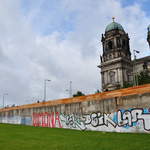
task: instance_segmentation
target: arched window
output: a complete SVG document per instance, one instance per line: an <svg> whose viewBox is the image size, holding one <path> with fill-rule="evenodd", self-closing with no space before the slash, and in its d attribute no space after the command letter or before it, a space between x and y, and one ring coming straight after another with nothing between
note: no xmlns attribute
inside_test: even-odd
<svg viewBox="0 0 150 150"><path fill-rule="evenodd" d="M110 83L115 83L115 72L114 71L110 71L109 75L110 79Z"/></svg>
<svg viewBox="0 0 150 150"><path fill-rule="evenodd" d="M117 38L117 47L120 48L121 47L120 38Z"/></svg>
<svg viewBox="0 0 150 150"><path fill-rule="evenodd" d="M112 41L109 41L108 44L108 49L112 49L113 47Z"/></svg>
<svg viewBox="0 0 150 150"><path fill-rule="evenodd" d="M124 38L122 42L122 47L125 48L126 46L126 40Z"/></svg>
<svg viewBox="0 0 150 150"><path fill-rule="evenodd" d="M131 72L127 71L127 81L130 82L133 80L132 77Z"/></svg>
<svg viewBox="0 0 150 150"><path fill-rule="evenodd" d="M112 55L110 53L109 58L110 59L112 59Z"/></svg>

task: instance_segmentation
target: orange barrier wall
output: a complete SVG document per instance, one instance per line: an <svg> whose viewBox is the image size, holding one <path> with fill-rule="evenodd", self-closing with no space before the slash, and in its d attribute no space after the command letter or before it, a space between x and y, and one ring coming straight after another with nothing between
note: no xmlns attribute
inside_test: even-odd
<svg viewBox="0 0 150 150"><path fill-rule="evenodd" d="M82 102L87 101L104 100L110 98L120 97L132 95L137 95L145 93L150 93L150 84L145 84L145 85L133 87L129 88L121 89L113 91L111 91L100 93L89 95L77 97L71 98L62 99L56 100L52 100L44 102L30 104L24 105L13 107L6 108L0 109L0 112L3 112L8 111L21 109L34 108L38 107L53 106L63 104L68 104Z"/></svg>

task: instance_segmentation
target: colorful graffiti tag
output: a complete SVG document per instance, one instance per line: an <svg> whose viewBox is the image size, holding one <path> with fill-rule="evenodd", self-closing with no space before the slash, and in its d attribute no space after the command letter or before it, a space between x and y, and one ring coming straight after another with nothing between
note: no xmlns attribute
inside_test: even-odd
<svg viewBox="0 0 150 150"><path fill-rule="evenodd" d="M137 132L150 131L150 114L149 109L145 109L135 108L133 109L123 110L119 110L115 113L107 114L99 112L94 112L90 114L85 114L81 116L74 114L67 115L56 112L57 113L34 113L33 116L33 125L35 126L50 127L67 128L83 130L89 130L108 131L127 132Z"/></svg>
<svg viewBox="0 0 150 150"><path fill-rule="evenodd" d="M125 110L126 111L122 110L119 110L117 114L118 114L118 126L121 127L123 126L128 127L139 126L139 127L141 126L145 129L143 130L150 131L150 113L148 109L139 109L135 108L137 109Z"/></svg>
<svg viewBox="0 0 150 150"><path fill-rule="evenodd" d="M21 124L28 125L32 125L36 127L39 126L43 127L58 128L66 128L82 130L95 130L99 131L128 132L150 132L150 109L134 108L126 110L122 109L116 112L108 114L99 112L95 112L88 114L84 114L80 115L76 114L64 114L57 112L47 113L49 112L39 113L33 113L32 116L18 116L4 117L0 117L0 122L3 123Z"/></svg>
<svg viewBox="0 0 150 150"><path fill-rule="evenodd" d="M56 127L62 128L60 118L60 116L58 112L54 113L55 112L50 113L44 112L46 113L33 113L33 117L32 115L33 119L33 126L36 126L49 127L53 128Z"/></svg>
<svg viewBox="0 0 150 150"><path fill-rule="evenodd" d="M85 130L86 128L84 121L81 117L75 114L67 115L61 114L60 117L62 123L65 128L69 128L68 127L72 129L75 128L76 129Z"/></svg>
<svg viewBox="0 0 150 150"><path fill-rule="evenodd" d="M114 127L118 126L116 125L118 124L111 119L111 114L103 114L99 112L97 113L93 113L89 115L84 115L83 118L85 118L85 125L90 125L94 127L103 126L103 125L108 127L108 124L110 124Z"/></svg>

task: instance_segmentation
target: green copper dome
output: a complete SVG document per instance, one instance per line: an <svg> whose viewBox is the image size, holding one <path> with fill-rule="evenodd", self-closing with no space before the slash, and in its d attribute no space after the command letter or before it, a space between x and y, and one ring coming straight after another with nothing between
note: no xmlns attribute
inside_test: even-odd
<svg viewBox="0 0 150 150"><path fill-rule="evenodd" d="M105 30L105 32L106 32L117 29L124 31L123 26L122 28L122 24L121 26L120 24L116 22L111 22L113 23L108 24Z"/></svg>

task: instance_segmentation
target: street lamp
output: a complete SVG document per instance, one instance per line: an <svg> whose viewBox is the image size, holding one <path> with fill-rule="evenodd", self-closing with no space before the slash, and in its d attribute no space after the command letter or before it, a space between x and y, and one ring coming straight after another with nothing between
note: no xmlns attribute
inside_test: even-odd
<svg viewBox="0 0 150 150"><path fill-rule="evenodd" d="M3 109L5 106L5 96L9 94L7 93L3 93Z"/></svg>
<svg viewBox="0 0 150 150"><path fill-rule="evenodd" d="M46 82L50 82L52 80L45 79L44 82L44 96L43 101L46 101Z"/></svg>
<svg viewBox="0 0 150 150"><path fill-rule="evenodd" d="M134 50L133 51L134 56L133 67L133 85L136 86L138 85L138 79L136 69L136 53L140 53L140 51Z"/></svg>

